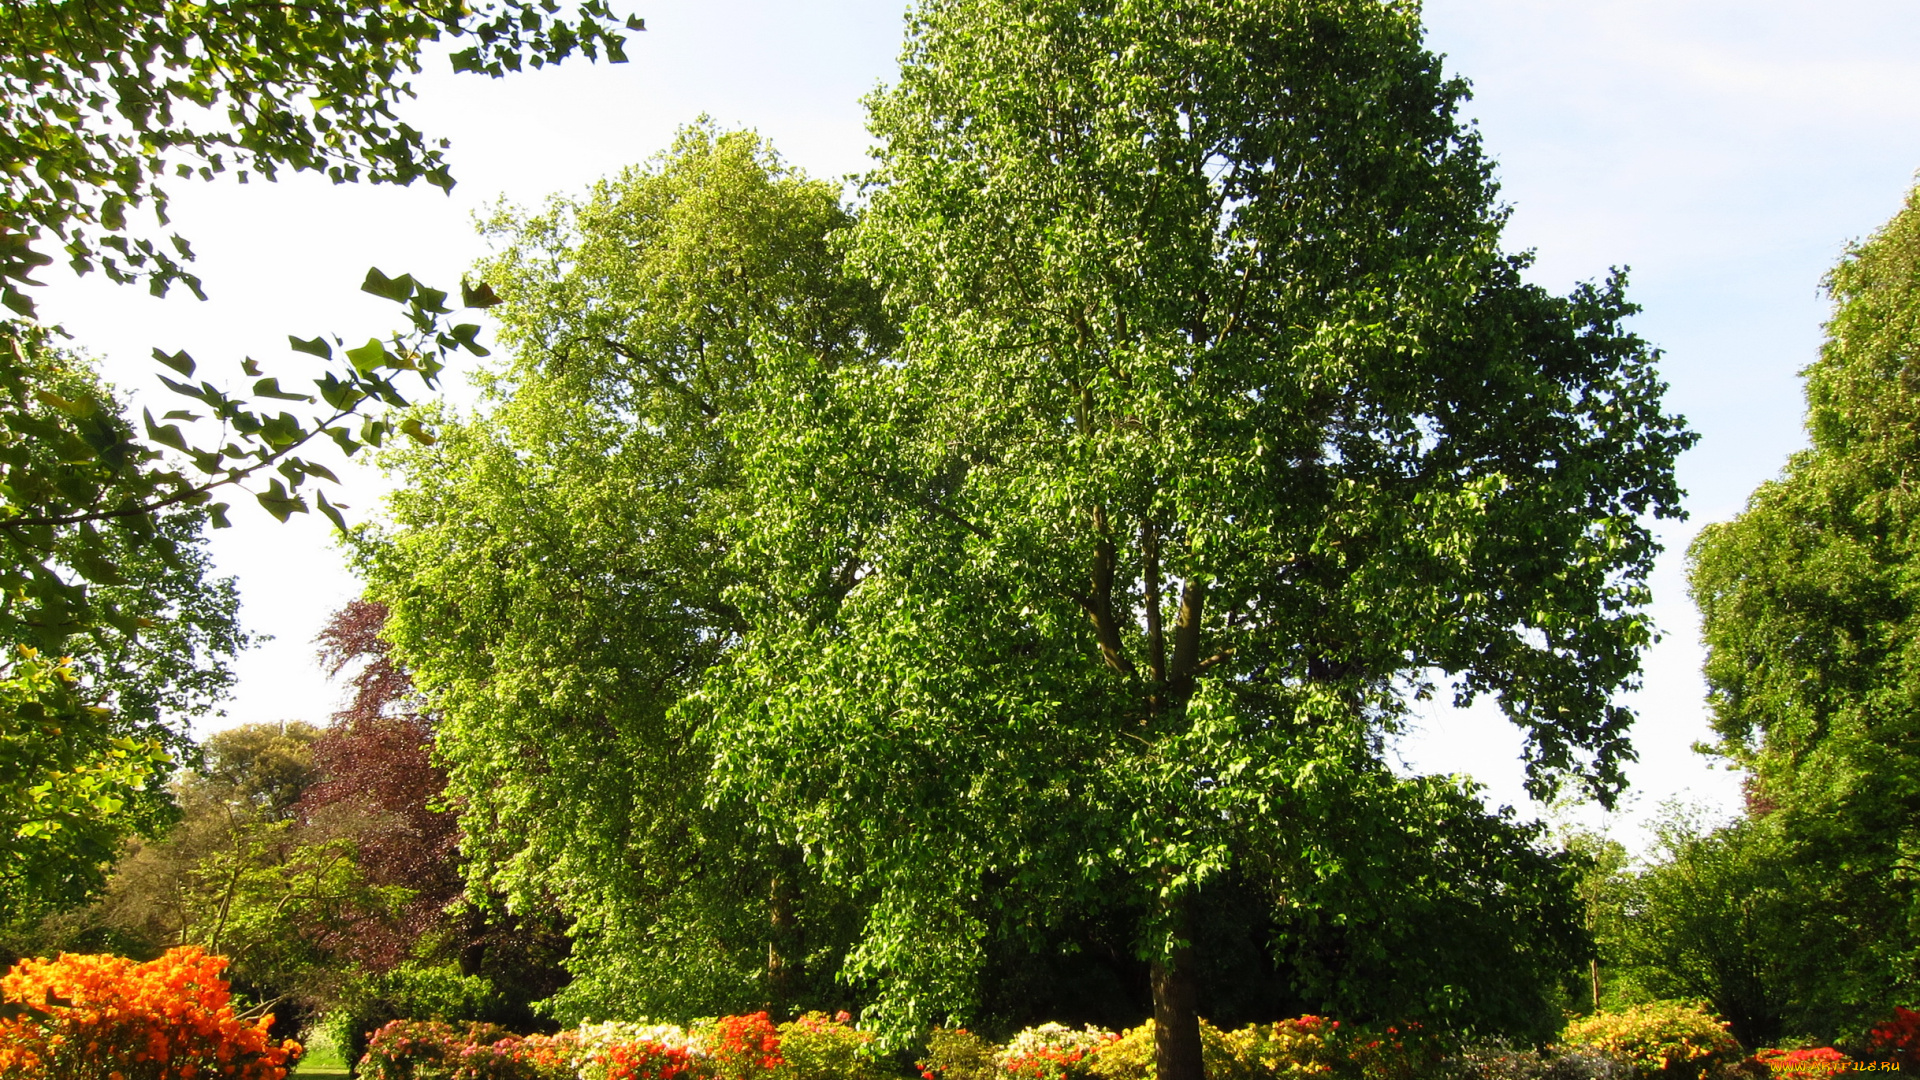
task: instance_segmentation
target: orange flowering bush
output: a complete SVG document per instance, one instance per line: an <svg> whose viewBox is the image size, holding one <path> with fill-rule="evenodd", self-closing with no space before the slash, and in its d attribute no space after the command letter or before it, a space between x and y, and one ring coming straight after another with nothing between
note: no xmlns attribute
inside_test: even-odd
<svg viewBox="0 0 1920 1080"><path fill-rule="evenodd" d="M677 1080L688 1075L695 1066L695 1059L687 1048L649 1040L613 1043L597 1053L588 1065L604 1067L605 1080Z"/></svg>
<svg viewBox="0 0 1920 1080"><path fill-rule="evenodd" d="M65 954L54 960L22 960L0 982L0 998L26 1009L0 1023L0 1076L37 1080L282 1080L301 1047L291 1040L272 1046L267 1035L271 1015L248 1023L235 1016L223 972L228 961L192 947L179 947L146 964L115 956Z"/></svg>

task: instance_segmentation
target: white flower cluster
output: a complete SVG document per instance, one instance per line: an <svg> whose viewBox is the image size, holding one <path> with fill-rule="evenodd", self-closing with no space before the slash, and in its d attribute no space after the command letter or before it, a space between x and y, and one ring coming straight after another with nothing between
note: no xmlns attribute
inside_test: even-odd
<svg viewBox="0 0 1920 1080"><path fill-rule="evenodd" d="M582 1024L571 1032L577 1040L574 1060L580 1080L606 1080L606 1063L598 1059L601 1052L614 1045L648 1041L670 1048L682 1049L695 1056L703 1056L704 1050L698 1036L681 1026L672 1024L653 1024L644 1019L636 1021L608 1021Z"/></svg>
<svg viewBox="0 0 1920 1080"><path fill-rule="evenodd" d="M589 1052L617 1043L629 1043L647 1041L697 1054L702 1053L702 1046L697 1036L680 1025L651 1023L644 1019L636 1021L611 1021L583 1024L574 1030L583 1049Z"/></svg>
<svg viewBox="0 0 1920 1080"><path fill-rule="evenodd" d="M1062 1052L1087 1051L1114 1039L1113 1032L1089 1024L1082 1030L1076 1030L1057 1023L1050 1023L1028 1028L1015 1035L995 1056L996 1064L1003 1066L1010 1061L1044 1049Z"/></svg>

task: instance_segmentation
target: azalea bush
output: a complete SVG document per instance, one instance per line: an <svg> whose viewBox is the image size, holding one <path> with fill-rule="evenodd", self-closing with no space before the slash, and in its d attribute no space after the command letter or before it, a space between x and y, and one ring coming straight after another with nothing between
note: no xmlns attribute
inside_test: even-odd
<svg viewBox="0 0 1920 1080"><path fill-rule="evenodd" d="M706 1062L706 1072L717 1080L759 1080L768 1072L785 1064L782 1054L780 1033L764 1010L756 1013L721 1017L698 1027L694 1033Z"/></svg>
<svg viewBox="0 0 1920 1080"><path fill-rule="evenodd" d="M581 1080L674 1080L693 1072L698 1062L698 1042L686 1029L677 1025L610 1021L583 1025L572 1032Z"/></svg>
<svg viewBox="0 0 1920 1080"><path fill-rule="evenodd" d="M145 964L117 956L67 954L53 960L22 959L0 982L0 996L11 1007L0 1022L0 1076L25 1080L191 1080L200 1075L221 1080L282 1080L302 1048L291 1040L275 1044L267 1037L272 1015L246 1022L235 1015L224 971L227 961L183 946Z"/></svg>
<svg viewBox="0 0 1920 1080"><path fill-rule="evenodd" d="M880 1067L874 1044L875 1035L852 1026L850 1014L844 1011L831 1016L821 1012L810 1012L778 1027L779 1051L783 1063L776 1071L776 1080L883 1080L884 1073Z"/></svg>
<svg viewBox="0 0 1920 1080"><path fill-rule="evenodd" d="M614 1042L582 1060L579 1075L585 1080L675 1080L692 1072L698 1060L687 1047L671 1045L648 1039Z"/></svg>
<svg viewBox="0 0 1920 1080"><path fill-rule="evenodd" d="M1896 1007L1893 1018L1869 1030L1867 1038L1867 1048L1870 1054L1899 1065L1904 1069L1920 1069L1920 1013L1904 1007Z"/></svg>
<svg viewBox="0 0 1920 1080"><path fill-rule="evenodd" d="M1077 1080L1091 1076L1092 1057L1096 1052L1120 1039L1116 1033L1090 1025L1076 1030L1054 1022L1022 1030L1006 1043L995 1056L995 1062L1001 1074L1014 1080Z"/></svg>
<svg viewBox="0 0 1920 1080"><path fill-rule="evenodd" d="M1087 1065L1087 1071L1101 1080L1151 1080L1155 1074L1154 1055L1155 1023L1149 1019L1146 1023L1122 1033L1099 1046L1093 1060ZM1203 1019L1200 1023L1203 1067L1209 1080L1245 1080L1250 1074L1250 1063L1243 1055L1243 1046L1251 1046L1251 1038L1239 1042Z"/></svg>
<svg viewBox="0 0 1920 1080"><path fill-rule="evenodd" d="M1281 1080L1330 1075L1346 1056L1339 1040L1340 1022L1305 1014L1298 1018L1265 1025L1251 1025L1223 1036L1224 1046L1240 1064ZM1206 1031L1203 1027L1203 1061L1205 1055Z"/></svg>
<svg viewBox="0 0 1920 1080"><path fill-rule="evenodd" d="M440 1021L403 1021L391 1021L374 1033L356 1071L360 1080L577 1080L578 1046L571 1034L518 1036L492 1024L471 1024L459 1027Z"/></svg>
<svg viewBox="0 0 1920 1080"><path fill-rule="evenodd" d="M965 1029L935 1028L928 1035L926 1057L918 1062L921 1080L998 1080L997 1048L988 1040Z"/></svg>
<svg viewBox="0 0 1920 1080"><path fill-rule="evenodd" d="M1784 1080L1823 1080L1850 1069L1850 1059L1830 1046L1800 1049L1762 1049L1755 1056L1756 1060L1766 1067L1770 1076Z"/></svg>
<svg viewBox="0 0 1920 1080"><path fill-rule="evenodd" d="M1730 1064L1741 1057L1740 1047L1723 1022L1695 1003L1676 1001L1656 1001L1613 1012L1603 1012L1575 1020L1564 1030L1563 1041L1570 1047L1594 1049L1627 1060L1640 1076L1696 1077L1705 1075L1712 1066Z"/></svg>

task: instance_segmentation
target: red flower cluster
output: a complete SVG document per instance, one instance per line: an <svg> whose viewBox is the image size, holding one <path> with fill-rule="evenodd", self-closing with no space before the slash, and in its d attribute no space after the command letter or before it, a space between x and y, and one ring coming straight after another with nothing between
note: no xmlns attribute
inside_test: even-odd
<svg viewBox="0 0 1920 1080"><path fill-rule="evenodd" d="M1065 1050L1047 1047L1042 1047L1031 1051L1009 1057L1003 1063L1004 1072L1015 1080L1066 1080L1080 1071L1078 1067L1091 1053L1085 1049Z"/></svg>
<svg viewBox="0 0 1920 1080"><path fill-rule="evenodd" d="M1868 1034L1868 1048L1875 1053L1888 1055L1904 1066L1920 1066L1920 1013L1904 1007L1896 1007L1894 1018L1871 1029Z"/></svg>
<svg viewBox="0 0 1920 1080"><path fill-rule="evenodd" d="M786 1064L780 1053L780 1036L766 1011L751 1014L722 1017L715 1022L714 1040L707 1050L716 1075L724 1080L736 1080Z"/></svg>
<svg viewBox="0 0 1920 1080"><path fill-rule="evenodd" d="M686 1049L667 1045L649 1040L641 1040L628 1043L616 1043L597 1055L607 1066L607 1080L673 1080L686 1074L693 1067L693 1058Z"/></svg>
<svg viewBox="0 0 1920 1080"><path fill-rule="evenodd" d="M1798 1080L1822 1080L1849 1069L1850 1060L1830 1046L1798 1050L1762 1049L1756 1055L1756 1060L1767 1066L1770 1076Z"/></svg>
<svg viewBox="0 0 1920 1080"><path fill-rule="evenodd" d="M228 961L182 946L147 964L116 956L66 954L53 961L23 959L0 983L0 997L30 1010L0 1022L0 1076L28 1078L116 1077L120 1080L284 1080L289 1059L302 1052L298 1042L268 1043L271 1015L246 1024L235 1016L223 972Z"/></svg>

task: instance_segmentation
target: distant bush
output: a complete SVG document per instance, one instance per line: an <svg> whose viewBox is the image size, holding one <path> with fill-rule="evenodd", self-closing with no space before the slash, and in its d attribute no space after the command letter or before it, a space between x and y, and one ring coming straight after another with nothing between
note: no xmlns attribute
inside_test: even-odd
<svg viewBox="0 0 1920 1080"><path fill-rule="evenodd" d="M1563 1041L1570 1047L1593 1049L1628 1061L1639 1077L1701 1077L1715 1064L1729 1064L1740 1059L1740 1047L1723 1023L1697 1004L1678 1001L1657 1001L1614 1012L1599 1013L1571 1022L1563 1034Z"/></svg>
<svg viewBox="0 0 1920 1080"><path fill-rule="evenodd" d="M998 1075L997 1048L985 1039L964 1029L935 1028L928 1035L926 1057L919 1061L921 1080L996 1080Z"/></svg>
<svg viewBox="0 0 1920 1080"><path fill-rule="evenodd" d="M1331 1075L1347 1058L1339 1039L1340 1023L1309 1014L1298 1018L1265 1025L1252 1025L1221 1036L1222 1047L1234 1060L1234 1065L1223 1071L1238 1075L1250 1071L1280 1080ZM1203 1027L1203 1060L1207 1043L1208 1025Z"/></svg>
<svg viewBox="0 0 1920 1080"><path fill-rule="evenodd" d="M456 963L430 964L407 961L383 973L363 973L345 982L337 1003L321 1024L349 1061L358 1060L367 1051L372 1032L393 1021L437 1021L462 1027L494 1018L501 999L490 982L483 977L463 975Z"/></svg>
<svg viewBox="0 0 1920 1080"><path fill-rule="evenodd" d="M810 1012L778 1027L779 1051L784 1063L774 1071L775 1080L884 1080L874 1052L874 1035L851 1026L851 1015L843 1011L831 1017L821 1012Z"/></svg>
<svg viewBox="0 0 1920 1080"><path fill-rule="evenodd" d="M1571 1048L1562 1050L1547 1061L1546 1080L1633 1080L1638 1074L1637 1068L1623 1057L1590 1048Z"/></svg>
<svg viewBox="0 0 1920 1080"><path fill-rule="evenodd" d="M1471 1042L1457 1049L1445 1057L1436 1073L1437 1080L1549 1080L1549 1059L1536 1050L1513 1046L1502 1040L1490 1039ZM1617 1080L1630 1080L1630 1068Z"/></svg>
<svg viewBox="0 0 1920 1080"><path fill-rule="evenodd" d="M355 1072L359 1080L577 1080L576 1042L569 1034L517 1036L491 1024L470 1024L459 1028L442 1021L391 1021L373 1034Z"/></svg>
<svg viewBox="0 0 1920 1080"><path fill-rule="evenodd" d="M203 1074L225 1080L282 1080L301 1047L291 1040L272 1045L268 1037L271 1015L246 1023L235 1016L223 971L228 961L183 946L145 964L118 956L65 954L54 960L22 960L0 982L0 995L9 1007L0 1021L0 1076L30 1080L155 1080Z"/></svg>

